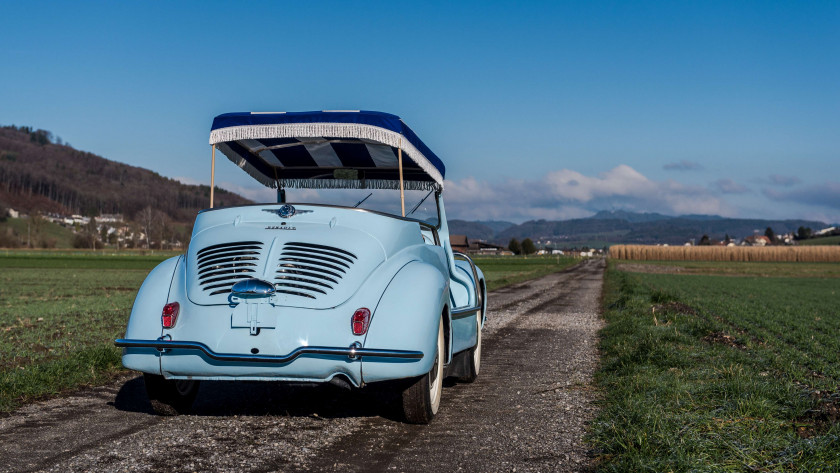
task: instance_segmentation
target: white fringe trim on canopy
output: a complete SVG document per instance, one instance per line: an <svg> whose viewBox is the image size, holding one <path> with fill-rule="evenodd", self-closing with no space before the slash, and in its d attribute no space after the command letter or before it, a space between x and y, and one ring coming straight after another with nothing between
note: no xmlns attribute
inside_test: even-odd
<svg viewBox="0 0 840 473"><path fill-rule="evenodd" d="M266 186L272 188L344 189L399 189L399 180L379 179L341 179L327 178L319 179L315 178L301 179L273 179L267 176L257 169L245 159L231 149L224 141L216 145L220 151L232 162L246 172L256 180ZM432 181L421 181L403 180L404 190L428 190L435 189L442 190L442 186Z"/></svg>
<svg viewBox="0 0 840 473"><path fill-rule="evenodd" d="M402 148L407 157L413 161L425 172L433 178L439 189L443 189L443 178L438 170L416 147L400 134L377 126L362 124L330 123L314 123L298 124L246 125L222 128L213 130L210 135L209 144L222 144L226 142L250 139L314 137L330 137L366 139L382 143L395 148ZM228 158L262 183L270 187L276 187L275 181L265 176L243 160L244 164L225 152ZM430 183L424 183L429 185L420 189L429 189L433 187ZM382 188L400 188L397 180L393 187ZM408 180L405 188L410 189ZM411 181L417 183L423 183L423 181ZM289 180L295 182L304 180ZM326 182L327 180L313 180ZM304 187L299 185L293 187ZM373 181L366 181L367 184Z"/></svg>
<svg viewBox="0 0 840 473"><path fill-rule="evenodd" d="M374 179L370 180L354 179L282 179L278 181L281 188L332 189L384 189L399 190L399 180ZM404 181L404 190L428 190L437 189L438 185L431 181Z"/></svg>

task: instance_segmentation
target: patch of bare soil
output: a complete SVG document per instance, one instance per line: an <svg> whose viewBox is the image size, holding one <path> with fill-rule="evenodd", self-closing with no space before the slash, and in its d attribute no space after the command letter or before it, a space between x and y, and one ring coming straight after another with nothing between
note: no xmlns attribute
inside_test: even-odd
<svg viewBox="0 0 840 473"><path fill-rule="evenodd" d="M672 313L688 315L697 315L697 311L692 307L684 303L676 301L670 301L662 304L656 304L652 306L652 311L654 314L659 313Z"/></svg>
<svg viewBox="0 0 840 473"><path fill-rule="evenodd" d="M743 350L746 349L746 345L734 337L721 331L717 331L711 333L703 338L702 340L708 343L713 344L719 344Z"/></svg>
<svg viewBox="0 0 840 473"><path fill-rule="evenodd" d="M651 313L653 317L654 324L658 326L665 326L670 325L669 315L688 315L695 316L697 315L697 311L689 305L676 301L670 301L665 303L655 304L651 306ZM663 319L660 321L660 316Z"/></svg>
<svg viewBox="0 0 840 473"><path fill-rule="evenodd" d="M817 390L811 393L811 397L816 399L817 403L816 407L806 412L805 415L797 419L794 424L797 434L802 438L811 438L823 434L840 421L840 393L835 393Z"/></svg>

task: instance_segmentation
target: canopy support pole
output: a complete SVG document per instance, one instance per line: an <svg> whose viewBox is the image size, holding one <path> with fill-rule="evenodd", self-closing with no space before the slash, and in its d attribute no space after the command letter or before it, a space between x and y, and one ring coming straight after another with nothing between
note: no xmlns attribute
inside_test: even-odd
<svg viewBox="0 0 840 473"><path fill-rule="evenodd" d="M404 189L403 174L402 157L401 140L401 136L399 140L398 155L399 178L400 184L400 195L401 203L402 217L406 217L405 210L405 204Z"/></svg>
<svg viewBox="0 0 840 473"><path fill-rule="evenodd" d="M212 209L214 206L214 191L215 169L215 162L216 146L215 143L212 147L211 173L210 190L210 208Z"/></svg>

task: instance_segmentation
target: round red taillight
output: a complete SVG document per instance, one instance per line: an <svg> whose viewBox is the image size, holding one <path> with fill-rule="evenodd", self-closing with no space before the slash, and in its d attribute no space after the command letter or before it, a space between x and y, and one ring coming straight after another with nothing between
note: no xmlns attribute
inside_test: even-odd
<svg viewBox="0 0 840 473"><path fill-rule="evenodd" d="M358 308L354 313L351 319L351 323L352 331L354 335L365 335L369 327L370 320L371 314L370 310L366 308Z"/></svg>
<svg viewBox="0 0 840 473"><path fill-rule="evenodd" d="M178 302L172 302L167 304L163 307L161 319L163 328L173 328L176 322L179 312L180 307Z"/></svg>

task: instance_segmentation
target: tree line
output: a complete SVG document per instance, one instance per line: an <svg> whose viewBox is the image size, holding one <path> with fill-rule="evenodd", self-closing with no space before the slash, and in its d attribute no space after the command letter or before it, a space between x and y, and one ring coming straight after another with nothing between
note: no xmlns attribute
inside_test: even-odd
<svg viewBox="0 0 840 473"><path fill-rule="evenodd" d="M526 238L520 243L516 238L512 238L508 245L508 249L516 255L529 255L537 252L537 248L533 242L530 238Z"/></svg>

